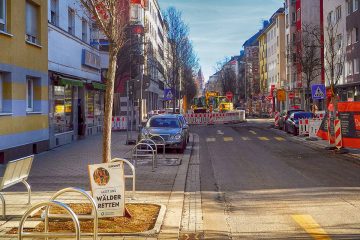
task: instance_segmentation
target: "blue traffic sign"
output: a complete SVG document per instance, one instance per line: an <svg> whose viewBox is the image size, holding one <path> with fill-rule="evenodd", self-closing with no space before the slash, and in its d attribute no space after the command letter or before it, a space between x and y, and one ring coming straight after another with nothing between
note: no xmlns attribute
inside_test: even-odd
<svg viewBox="0 0 360 240"><path fill-rule="evenodd" d="M312 91L312 99L316 100L325 99L326 95L326 89L324 84L314 84L311 89Z"/></svg>
<svg viewBox="0 0 360 240"><path fill-rule="evenodd" d="M169 89L164 89L164 99L162 100L166 101L173 100L173 95L174 97L172 90L173 89L167 88Z"/></svg>

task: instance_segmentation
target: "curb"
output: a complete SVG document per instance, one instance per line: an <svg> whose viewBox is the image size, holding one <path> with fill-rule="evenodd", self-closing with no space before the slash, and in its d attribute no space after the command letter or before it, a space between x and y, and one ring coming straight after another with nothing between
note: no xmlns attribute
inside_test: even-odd
<svg viewBox="0 0 360 240"><path fill-rule="evenodd" d="M168 202L167 210L165 216L161 230L158 239L179 239L180 230L183 210L184 204L186 183L187 175L190 159L194 145L194 136L195 135L191 134L191 139L190 144L185 151L183 156L182 163L179 167Z"/></svg>

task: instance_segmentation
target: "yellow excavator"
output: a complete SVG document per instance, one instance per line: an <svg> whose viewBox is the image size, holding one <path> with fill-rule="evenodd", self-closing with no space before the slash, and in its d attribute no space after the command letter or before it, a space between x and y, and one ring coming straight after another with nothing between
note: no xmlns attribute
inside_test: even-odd
<svg viewBox="0 0 360 240"><path fill-rule="evenodd" d="M233 109L233 103L229 101L228 100L225 96L220 96L220 93L216 91L208 91L205 93L205 97L195 98L193 100L192 106L192 110L196 113L200 113L219 112L223 112L232 111Z"/></svg>

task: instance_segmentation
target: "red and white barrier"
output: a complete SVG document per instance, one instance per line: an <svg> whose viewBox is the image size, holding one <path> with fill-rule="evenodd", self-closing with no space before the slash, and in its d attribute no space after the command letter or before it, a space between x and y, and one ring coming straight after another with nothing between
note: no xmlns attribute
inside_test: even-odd
<svg viewBox="0 0 360 240"><path fill-rule="evenodd" d="M112 130L116 131L121 130L126 130L127 128L128 123L127 118L128 117L122 116L114 116L116 117L112 117Z"/></svg>
<svg viewBox="0 0 360 240"><path fill-rule="evenodd" d="M309 119L299 119L299 135L301 136L305 136L309 135Z"/></svg>
<svg viewBox="0 0 360 240"><path fill-rule="evenodd" d="M312 138L317 138L317 134L320 128L322 121L322 119L317 119L313 118L315 119L309 119L309 137Z"/></svg>
<svg viewBox="0 0 360 240"><path fill-rule="evenodd" d="M335 142L336 148L341 149L343 147L342 140L341 125L341 121L339 119L335 119L337 120L334 120L335 128Z"/></svg>
<svg viewBox="0 0 360 240"><path fill-rule="evenodd" d="M240 122L245 121L245 114L240 111L233 111L235 112L217 113L192 113L186 114L184 115L189 125L197 125L218 124L223 124Z"/></svg>

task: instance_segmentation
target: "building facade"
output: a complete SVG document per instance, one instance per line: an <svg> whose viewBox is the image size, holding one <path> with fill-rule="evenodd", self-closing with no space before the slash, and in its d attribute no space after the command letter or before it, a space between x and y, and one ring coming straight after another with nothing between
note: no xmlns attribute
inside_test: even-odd
<svg viewBox="0 0 360 240"><path fill-rule="evenodd" d="M55 147L72 142L80 137L99 133L102 131L104 110L104 94L105 86L101 81L101 63L100 59L99 45L92 45L94 34L98 31L79 4L79 1L71 0L48 0L48 27L49 49L48 61L49 77L49 113L50 147Z"/></svg>
<svg viewBox="0 0 360 240"><path fill-rule="evenodd" d="M360 25L360 12L359 8L360 0L347 0L345 9L346 13L346 36L347 40L345 69L346 79L343 84L338 87L339 94L342 101L360 101L360 40L360 31L359 33Z"/></svg>
<svg viewBox="0 0 360 240"><path fill-rule="evenodd" d="M0 162L3 163L16 158L47 150L49 146L48 93L48 69L47 62L48 52L47 5L47 0L18 1L0 0L0 102Z"/></svg>

